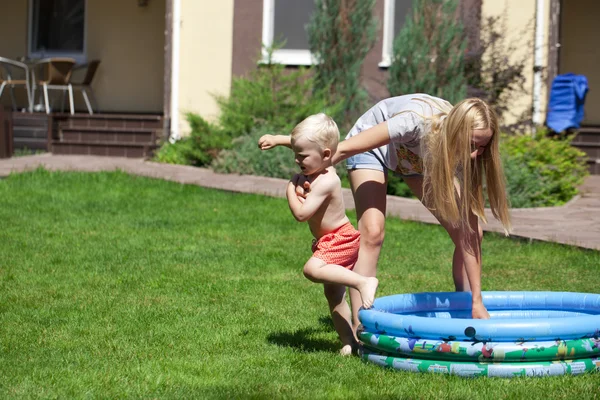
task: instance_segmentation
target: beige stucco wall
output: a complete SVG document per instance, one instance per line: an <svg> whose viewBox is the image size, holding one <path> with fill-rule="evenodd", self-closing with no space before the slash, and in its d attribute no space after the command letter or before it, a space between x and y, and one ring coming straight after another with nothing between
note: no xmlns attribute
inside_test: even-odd
<svg viewBox="0 0 600 400"><path fill-rule="evenodd" d="M229 95L231 81L232 61L233 9L233 0L181 0L180 60L179 77L179 96L180 125L182 134L188 133L189 129L184 116L185 112L195 112L210 120L214 120L218 114L218 108L212 94Z"/></svg>
<svg viewBox="0 0 600 400"><path fill-rule="evenodd" d="M507 38L511 41L519 44L518 50L511 55L512 59L521 59L525 56L528 60L525 70L527 80L525 86L528 92L514 97L510 106L510 110L504 117L503 123L508 125L516 122L523 113L531 109L533 102L533 86L534 74L533 70L534 56L536 4L536 0L484 0L482 6L482 17L484 22L487 16L499 16L506 15ZM548 31L549 17L549 0L545 0L544 5L544 18L543 66L547 66ZM547 92L546 81L543 80L540 100L542 119L544 119L547 101Z"/></svg>
<svg viewBox="0 0 600 400"><path fill-rule="evenodd" d="M138 7L137 1L107 0L87 0L86 41L86 51L87 59L100 59L101 63L94 81L93 86L101 112L117 111L122 112L152 112L161 113L163 109L164 42L165 16L165 0L151 0L146 7ZM28 50L29 0L0 0L1 9L0 18L0 56L14 58L26 56ZM76 103L79 109L85 109L80 95L76 92ZM11 100L7 93L2 98L2 104L9 105ZM17 91L20 98L23 91Z"/></svg>
<svg viewBox="0 0 600 400"><path fill-rule="evenodd" d="M600 88L600 48L596 42L600 37L600 25L597 20L600 15L600 3L596 0L569 0L564 3L561 12L561 41L559 68L561 74L570 72L587 76L590 89L587 95L585 105L585 124L600 125L600 91L594 89Z"/></svg>
<svg viewBox="0 0 600 400"><path fill-rule="evenodd" d="M23 0L21 1L1 0L0 4L2 11L0 14L0 39L0 56L13 59L27 56L27 32L28 10L27 2ZM20 88L15 88L15 95L19 105L26 105L26 92ZM2 96L1 104L7 106L11 106L10 96L6 88Z"/></svg>
<svg viewBox="0 0 600 400"><path fill-rule="evenodd" d="M137 1L110 0L87 0L87 59L101 59L101 64L93 85L101 111L154 112L162 113L163 107L165 0L149 0L147 7L139 7Z"/></svg>

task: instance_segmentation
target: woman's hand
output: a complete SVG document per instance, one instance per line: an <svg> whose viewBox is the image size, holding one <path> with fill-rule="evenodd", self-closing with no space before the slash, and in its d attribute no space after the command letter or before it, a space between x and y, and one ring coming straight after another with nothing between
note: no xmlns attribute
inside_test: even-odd
<svg viewBox="0 0 600 400"><path fill-rule="evenodd" d="M486 308L483 304L484 303L474 303L472 306L472 318L475 319L488 319L491 317L490 316Z"/></svg>

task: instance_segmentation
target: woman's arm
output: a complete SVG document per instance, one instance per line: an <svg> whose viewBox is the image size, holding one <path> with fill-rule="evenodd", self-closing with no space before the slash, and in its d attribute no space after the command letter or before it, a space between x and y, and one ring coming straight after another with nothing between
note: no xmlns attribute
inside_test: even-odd
<svg viewBox="0 0 600 400"><path fill-rule="evenodd" d="M381 123L339 143L337 150L332 159L333 163L336 164L354 155L358 154L389 144L391 140L390 140L387 122L385 121Z"/></svg>
<svg viewBox="0 0 600 400"><path fill-rule="evenodd" d="M481 242L478 227L478 217L470 212L469 222L470 230L466 233L467 227L462 228L462 237L458 241L458 251L460 251L463 259L464 265L472 295L472 317L479 319L486 319L490 318L488 311L483 304L481 290Z"/></svg>
<svg viewBox="0 0 600 400"><path fill-rule="evenodd" d="M261 137L258 142L258 147L262 150L266 150L280 145L286 147L291 148L291 137L288 135L272 135L268 134Z"/></svg>

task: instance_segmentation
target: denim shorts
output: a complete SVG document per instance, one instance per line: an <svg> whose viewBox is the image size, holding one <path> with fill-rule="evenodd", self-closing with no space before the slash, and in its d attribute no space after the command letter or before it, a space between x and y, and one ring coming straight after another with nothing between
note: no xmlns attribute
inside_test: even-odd
<svg viewBox="0 0 600 400"><path fill-rule="evenodd" d="M387 175L389 170L376 154L370 151L362 153L350 157L346 160L347 170L363 169L367 169L380 171ZM410 177L423 176L420 174L402 174L397 171L393 171L394 175L401 177Z"/></svg>
<svg viewBox="0 0 600 400"><path fill-rule="evenodd" d="M369 152L360 153L350 157L346 160L346 165L348 170L363 169L370 169L380 171L387 175L388 169L384 164L374 153L369 151Z"/></svg>

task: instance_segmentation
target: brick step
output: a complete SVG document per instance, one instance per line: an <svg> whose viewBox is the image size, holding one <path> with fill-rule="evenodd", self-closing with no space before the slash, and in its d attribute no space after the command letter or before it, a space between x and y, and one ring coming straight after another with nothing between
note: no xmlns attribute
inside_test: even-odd
<svg viewBox="0 0 600 400"><path fill-rule="evenodd" d="M141 128L158 130L163 128L163 118L159 115L139 115L117 114L76 114L71 116L70 114L55 114L54 118L58 127L94 127L127 128Z"/></svg>
<svg viewBox="0 0 600 400"><path fill-rule="evenodd" d="M600 175L600 159L588 159L587 163L588 165L588 169L591 175Z"/></svg>
<svg viewBox="0 0 600 400"><path fill-rule="evenodd" d="M600 142L598 143L573 143L572 141L571 145L586 153L589 158L592 159L600 159Z"/></svg>
<svg viewBox="0 0 600 400"><path fill-rule="evenodd" d="M154 129L148 128L138 128L82 127L60 127L58 133L58 138L60 142L95 143L131 143L151 145L155 144L156 133Z"/></svg>
<svg viewBox="0 0 600 400"><path fill-rule="evenodd" d="M596 143L600 144L600 127L582 127L577 130L577 135L573 138L571 143L575 145L575 144L586 143Z"/></svg>
<svg viewBox="0 0 600 400"><path fill-rule="evenodd" d="M66 141L52 141L52 154L77 155L86 155L109 156L118 157L141 158L151 157L156 146L150 144L125 142L121 143L106 142L86 143Z"/></svg>
<svg viewBox="0 0 600 400"><path fill-rule="evenodd" d="M44 137L43 139L29 138L17 137L13 137L13 148L16 149L42 150L47 150L48 146L47 145L47 139Z"/></svg>

